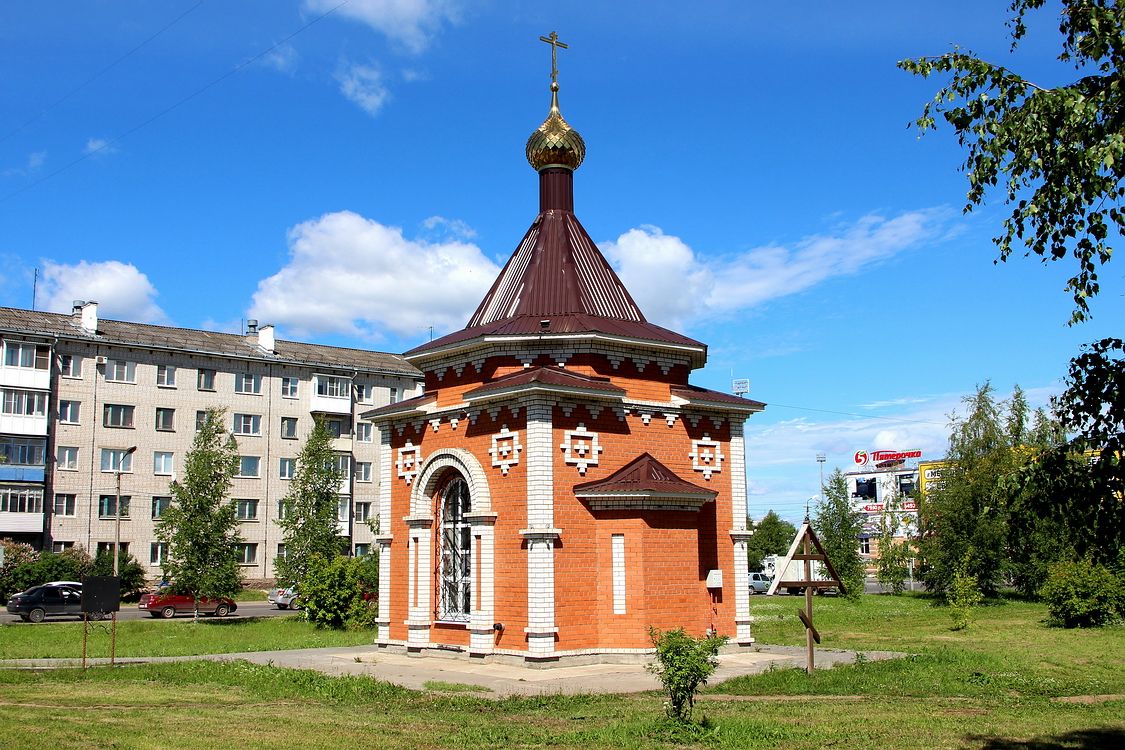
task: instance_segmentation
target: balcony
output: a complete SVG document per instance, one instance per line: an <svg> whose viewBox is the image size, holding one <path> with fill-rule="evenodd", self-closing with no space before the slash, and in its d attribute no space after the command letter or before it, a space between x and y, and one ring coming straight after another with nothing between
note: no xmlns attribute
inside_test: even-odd
<svg viewBox="0 0 1125 750"><path fill-rule="evenodd" d="M0 481L31 482L36 482L41 483L45 481L45 466L28 466L0 464Z"/></svg>
<svg viewBox="0 0 1125 750"><path fill-rule="evenodd" d="M331 451L338 453L352 453L353 449L353 438L351 434L342 434L341 436L333 438L331 442Z"/></svg>
<svg viewBox="0 0 1125 750"><path fill-rule="evenodd" d="M9 512L0 512L0 533L43 533L45 516L43 512L33 513Z"/></svg>
<svg viewBox="0 0 1125 750"><path fill-rule="evenodd" d="M310 412L317 413L347 415L352 415L352 391L350 378L335 375L315 374L312 380L312 392L310 400Z"/></svg>
<svg viewBox="0 0 1125 750"><path fill-rule="evenodd" d="M48 416L4 414L0 416L0 433L15 435L47 436L48 428Z"/></svg>
<svg viewBox="0 0 1125 750"><path fill-rule="evenodd" d="M50 387L50 371L45 369L37 369L25 367L0 366L0 386L48 391Z"/></svg>

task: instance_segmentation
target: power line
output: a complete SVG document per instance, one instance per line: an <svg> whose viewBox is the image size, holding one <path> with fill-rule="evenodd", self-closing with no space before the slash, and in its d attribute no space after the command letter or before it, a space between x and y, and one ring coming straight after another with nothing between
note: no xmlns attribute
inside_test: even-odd
<svg viewBox="0 0 1125 750"><path fill-rule="evenodd" d="M203 4L204 0L199 0L195 5L189 8L167 24L131 49L88 78L76 87L0 138L0 144L30 125L40 119L50 111L75 95L123 61L138 51L172 27Z"/></svg>
<svg viewBox="0 0 1125 750"><path fill-rule="evenodd" d="M111 148L124 139L170 113L236 74L294 38L351 1L344 0L335 6L314 18L289 35L245 61L235 66L230 70L138 124L130 128L44 176L0 197L0 204L37 186L99 153Z"/></svg>

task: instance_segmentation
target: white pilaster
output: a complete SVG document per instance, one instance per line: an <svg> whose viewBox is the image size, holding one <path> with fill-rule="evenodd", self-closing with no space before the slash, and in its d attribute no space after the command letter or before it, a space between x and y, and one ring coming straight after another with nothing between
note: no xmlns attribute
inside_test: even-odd
<svg viewBox="0 0 1125 750"><path fill-rule="evenodd" d="M551 403L544 399L528 403L526 437L528 528L519 532L526 539L528 554L528 625L525 631L528 641L528 651L533 656L545 656L554 653L556 636L553 557L555 542L560 533L554 526L553 506L554 502L553 471L554 447L552 431Z"/></svg>
<svg viewBox="0 0 1125 750"><path fill-rule="evenodd" d="M428 517L408 517L404 519L408 523L410 542L408 552L409 579L408 594L408 617L405 623L408 629L407 643L409 647L429 645L431 624L431 587L432 532L433 518Z"/></svg>
<svg viewBox="0 0 1125 750"><path fill-rule="evenodd" d="M379 525L379 533L375 539L379 554L379 570L380 578L378 627L377 643L389 643L392 611L391 600L392 579L391 554L391 545L393 538L391 531L391 512L392 466L391 429L388 424L385 429L379 429L380 443L378 458L378 466L379 478L377 516Z"/></svg>
<svg viewBox="0 0 1125 750"><path fill-rule="evenodd" d="M747 547L750 534L747 530L747 489L744 439L743 435L744 423L735 417L730 420L730 433L729 460L731 483L731 534L734 558L734 582L736 642L745 646L753 642L750 611L747 563Z"/></svg>
<svg viewBox="0 0 1125 750"><path fill-rule="evenodd" d="M494 525L497 517L497 513L474 513L466 516L466 520L470 523L473 536L473 549L476 556L473 562L474 568L474 587L473 598L474 604L469 625L470 637L469 654L482 655L493 653L495 643L495 545Z"/></svg>

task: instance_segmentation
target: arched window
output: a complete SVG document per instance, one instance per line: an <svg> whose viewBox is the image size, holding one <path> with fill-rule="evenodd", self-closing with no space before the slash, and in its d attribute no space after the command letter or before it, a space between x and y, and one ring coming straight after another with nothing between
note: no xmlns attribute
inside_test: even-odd
<svg viewBox="0 0 1125 750"><path fill-rule="evenodd" d="M441 516L440 521L441 537L440 564L441 592L439 618L448 621L468 621L471 609L472 581L472 529L464 517L472 510L468 483L459 475L446 485L441 498Z"/></svg>

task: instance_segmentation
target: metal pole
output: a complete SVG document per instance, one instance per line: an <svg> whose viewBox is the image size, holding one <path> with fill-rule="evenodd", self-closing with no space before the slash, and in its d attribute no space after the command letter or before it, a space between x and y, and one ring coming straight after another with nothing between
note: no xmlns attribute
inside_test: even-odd
<svg viewBox="0 0 1125 750"><path fill-rule="evenodd" d="M113 561L112 572L114 577L118 577L119 571L120 527L121 513L120 505L121 495L121 468L120 463L115 475L116 482L115 497L115 540L113 552ZM123 456L120 461L125 461Z"/></svg>

